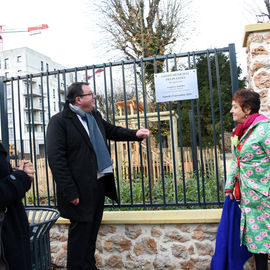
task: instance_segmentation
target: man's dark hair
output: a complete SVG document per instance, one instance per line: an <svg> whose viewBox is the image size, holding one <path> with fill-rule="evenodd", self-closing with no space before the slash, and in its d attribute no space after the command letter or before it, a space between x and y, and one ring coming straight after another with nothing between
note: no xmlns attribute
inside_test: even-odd
<svg viewBox="0 0 270 270"><path fill-rule="evenodd" d="M248 89L240 89L236 91L233 96L233 100L236 102L238 102L242 109L249 109L251 110L251 114L256 113L258 113L260 108L260 95L256 92L252 90Z"/></svg>
<svg viewBox="0 0 270 270"><path fill-rule="evenodd" d="M75 98L79 96L83 95L83 93L82 86L85 85L89 85L88 83L84 82L76 82L72 83L68 88L67 93L67 99L69 103L74 104L75 102Z"/></svg>

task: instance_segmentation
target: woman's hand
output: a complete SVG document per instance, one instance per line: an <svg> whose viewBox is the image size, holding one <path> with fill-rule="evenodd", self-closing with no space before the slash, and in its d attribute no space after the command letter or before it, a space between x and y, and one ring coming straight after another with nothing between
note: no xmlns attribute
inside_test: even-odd
<svg viewBox="0 0 270 270"><path fill-rule="evenodd" d="M230 199L233 200L233 193L230 192L226 192L225 194L226 198L228 196L230 196Z"/></svg>
<svg viewBox="0 0 270 270"><path fill-rule="evenodd" d="M22 162L21 160L21 162L17 168L17 170L22 170L32 179L34 178L35 170L32 163L28 161L23 160Z"/></svg>

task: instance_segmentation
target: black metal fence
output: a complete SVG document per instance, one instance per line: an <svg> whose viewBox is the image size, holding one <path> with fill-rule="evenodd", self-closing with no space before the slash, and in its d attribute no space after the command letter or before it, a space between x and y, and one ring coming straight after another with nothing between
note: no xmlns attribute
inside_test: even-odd
<svg viewBox="0 0 270 270"><path fill-rule="evenodd" d="M97 95L96 104L106 120L112 123L130 128L138 128L145 127L151 130L153 136L141 143L135 142L110 142L111 155L114 162L116 183L121 203L119 207L140 207L144 208L193 206L204 207L208 205L218 206L223 203L223 185L226 180L226 161L223 117L224 113L222 92L229 89L223 89L221 75L223 67L219 62L219 55L225 55L230 64L230 96L238 87L236 58L234 44L230 44L228 47L154 57L59 70L41 72L36 74L8 78L0 77L1 133L1 139L4 145L9 151L10 161L16 167L20 159L27 159L34 163L36 170L34 182L25 199L25 205L56 207L56 188L51 175L47 160L45 135L48 122L51 116L61 110L66 98L66 92L68 85L74 81L87 81ZM205 57L206 65L204 82L207 82L207 91L203 98L209 100L209 107L207 111L211 124L210 130L207 134L202 131L202 118L206 114L200 111L201 106L200 101L203 86L199 80L199 99L184 101L170 102L162 104L155 102L154 87L153 81L154 73L190 69L196 68L200 57ZM113 207L112 202L106 200L106 206Z"/></svg>

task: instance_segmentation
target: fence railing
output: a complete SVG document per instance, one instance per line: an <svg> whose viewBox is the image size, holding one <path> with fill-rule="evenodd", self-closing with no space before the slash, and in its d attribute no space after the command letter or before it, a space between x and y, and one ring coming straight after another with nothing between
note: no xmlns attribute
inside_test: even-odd
<svg viewBox="0 0 270 270"><path fill-rule="evenodd" d="M36 173L36 179L38 184L39 204L42 205L55 204L55 186L50 168L47 168L47 160L44 158L38 158L35 165ZM136 150L137 146L133 142L131 147L131 158L132 162L131 165L132 177L137 183L143 173L147 179L149 172L147 165L147 155L143 153L143 166L140 165L140 157L139 152ZM125 143L119 143L117 144L121 144L119 153L118 154L118 162L123 165L118 165L120 178L127 184L129 184L129 171L127 154L123 151ZM177 171L179 177L182 171L192 178L194 175L192 157L192 149L189 147L183 147L183 155L184 159L183 161L184 167L183 169L181 163ZM160 181L162 181L161 173L160 154L157 149L153 149L153 157L152 161L153 173L153 188L159 185ZM204 170L205 175L213 173L214 167L214 148L203 148L203 154L205 158L205 166ZM164 157L163 168L168 179L172 176L173 168L172 155L168 150L164 152ZM26 204L29 205L33 204L35 200L35 192L32 188L26 195ZM12 167L16 167L15 160L11 158L10 162ZM218 168L221 164L220 154L218 150ZM115 162L115 153L112 151L112 158ZM177 151L180 159L180 147ZM146 149L146 145L143 143L143 149ZM199 163L197 167L201 167Z"/></svg>
<svg viewBox="0 0 270 270"><path fill-rule="evenodd" d="M155 131L150 138L141 143L110 142L110 148L115 170L115 179L121 207L156 207L203 206L212 205L217 206L223 203L223 185L226 178L226 159L224 143L224 130L222 120L223 113L219 70L223 69L218 63L218 54L226 54L230 62L232 92L236 91L238 80L234 44L224 48L160 56L60 70L49 71L49 67L40 73L8 78L0 77L1 133L1 139L5 147L9 150L12 165L17 166L20 159L30 160L36 168L36 173L32 187L25 200L26 205L31 204L52 207L56 207L56 187L51 175L47 160L46 145L46 128L51 116L60 111L65 103L67 87L74 81L87 81L97 95L96 106L106 120L114 124L130 128L138 128L145 127ZM201 115L199 103L199 99L186 101L190 108L188 112L182 105L182 101L170 102L166 104L155 103L153 92L152 75L157 72L157 63L163 63L163 70L158 72L195 68L198 60L201 55L206 56L207 62L209 89L208 98L211 102L209 113L212 123L212 133L206 148L204 142L204 135L201 130ZM212 74L210 57L214 57L216 74ZM189 120L183 122L183 114L188 114ZM106 206L110 208L114 204L107 199ZM219 132L217 132L215 122L219 118ZM183 133L188 134L187 141L183 141ZM218 103L214 104L213 95L217 96ZM213 79L217 86L213 87ZM201 86L199 82L199 96Z"/></svg>

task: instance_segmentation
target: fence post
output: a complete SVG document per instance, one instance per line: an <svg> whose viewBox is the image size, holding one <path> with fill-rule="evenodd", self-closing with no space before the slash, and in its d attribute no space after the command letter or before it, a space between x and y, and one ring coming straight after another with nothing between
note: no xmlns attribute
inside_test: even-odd
<svg viewBox="0 0 270 270"><path fill-rule="evenodd" d="M189 110L189 114L190 130L191 141L192 153L193 171L193 172L197 172L198 171L198 167L197 150L197 146L196 133L196 129L194 116L194 112L191 110Z"/></svg>
<svg viewBox="0 0 270 270"><path fill-rule="evenodd" d="M5 149L9 152L9 144L8 127L7 108L7 98L4 85L4 78L6 77L0 76L0 104L1 122L1 133L2 143Z"/></svg>
<svg viewBox="0 0 270 270"><path fill-rule="evenodd" d="M230 67L231 77L232 91L232 95L239 89L238 78L238 70L237 66L236 57L235 44L229 44L229 49Z"/></svg>

